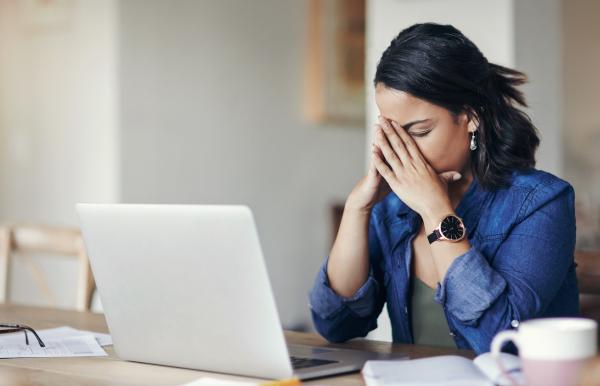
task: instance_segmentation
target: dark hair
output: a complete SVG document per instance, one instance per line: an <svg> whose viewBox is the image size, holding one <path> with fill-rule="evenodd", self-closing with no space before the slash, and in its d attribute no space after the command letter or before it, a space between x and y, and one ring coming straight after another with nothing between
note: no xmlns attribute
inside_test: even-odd
<svg viewBox="0 0 600 386"><path fill-rule="evenodd" d="M414 96L447 109L455 115L465 112L479 124L476 137L477 149L471 152L471 162L473 173L484 189L492 190L506 186L513 170L527 169L535 166L535 152L539 144L538 134L528 115L515 106L527 107L523 93L516 88L528 80L522 72L489 62L476 46L453 26L430 23L414 25L400 32L384 52L377 66L374 84L381 83L386 87L406 92Z"/></svg>

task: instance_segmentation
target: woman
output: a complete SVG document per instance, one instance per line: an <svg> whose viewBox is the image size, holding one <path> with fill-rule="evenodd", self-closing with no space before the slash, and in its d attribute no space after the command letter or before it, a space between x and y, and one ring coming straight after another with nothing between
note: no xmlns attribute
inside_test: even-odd
<svg viewBox="0 0 600 386"><path fill-rule="evenodd" d="M579 313L578 292L573 256L575 240L574 192L568 183L546 172L536 170L534 154L539 142L537 131L526 114L516 107L526 105L523 95L516 87L526 82L524 74L512 69L489 63L475 45L453 26L427 23L414 25L402 31L384 52L377 67L375 78L376 102L381 115L375 130L370 169L347 198L339 231L330 255L321 268L310 296L313 319L317 330L329 341L339 342L365 335L377 327L377 319L386 301L395 342L437 345L472 349L479 353L488 351L493 336L499 331L517 327L520 321L536 317L573 316Z"/></svg>

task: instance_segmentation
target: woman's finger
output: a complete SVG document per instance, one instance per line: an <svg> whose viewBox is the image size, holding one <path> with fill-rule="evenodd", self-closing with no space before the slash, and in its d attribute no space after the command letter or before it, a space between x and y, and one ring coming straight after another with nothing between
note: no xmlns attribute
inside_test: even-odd
<svg viewBox="0 0 600 386"><path fill-rule="evenodd" d="M380 127L376 131L375 138L376 140L376 144L382 152L383 156L388 163L390 165L394 172L400 172L402 168L402 162L396 153L392 148Z"/></svg>
<svg viewBox="0 0 600 386"><path fill-rule="evenodd" d="M403 143L404 147L413 159L425 160L424 159L413 137L406 132L399 124L394 121L391 121L391 124L395 130L394 131L397 135L398 139Z"/></svg>
<svg viewBox="0 0 600 386"><path fill-rule="evenodd" d="M395 173L392 170L383 160L380 155L375 152L373 154L373 161L376 168L379 173L386 181L390 187L395 186L397 181Z"/></svg>
<svg viewBox="0 0 600 386"><path fill-rule="evenodd" d="M374 177L377 177L378 173L373 159L374 158L374 154L377 150L375 143L372 143L372 153L370 159L368 171L369 174Z"/></svg>
<svg viewBox="0 0 600 386"><path fill-rule="evenodd" d="M385 164L390 168L391 168L390 164L387 162L380 147L376 144L378 143L373 143L373 152L378 155L380 159L382 159ZM378 173L377 173L378 175L380 174ZM373 154L372 155L373 157Z"/></svg>
<svg viewBox="0 0 600 386"><path fill-rule="evenodd" d="M407 165L411 164L411 155L407 150L404 143L400 138L388 120L380 116L380 124L385 135L395 153L397 154L403 165Z"/></svg>

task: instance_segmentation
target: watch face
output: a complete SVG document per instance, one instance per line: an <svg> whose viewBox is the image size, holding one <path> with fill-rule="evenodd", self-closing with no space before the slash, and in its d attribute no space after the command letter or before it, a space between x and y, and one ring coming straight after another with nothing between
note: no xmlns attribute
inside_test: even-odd
<svg viewBox="0 0 600 386"><path fill-rule="evenodd" d="M442 221L440 229L443 236L450 240L458 240L462 238L465 232L464 228L460 219L454 216L448 216Z"/></svg>

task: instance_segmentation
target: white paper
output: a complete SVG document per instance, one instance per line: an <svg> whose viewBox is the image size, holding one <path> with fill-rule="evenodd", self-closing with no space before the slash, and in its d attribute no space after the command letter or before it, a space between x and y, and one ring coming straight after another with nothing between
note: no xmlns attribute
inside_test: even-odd
<svg viewBox="0 0 600 386"><path fill-rule="evenodd" d="M368 361L363 368L362 373L367 386L437 386L441 385L450 386L493 386L492 382L475 366L471 360L458 356L440 356L435 357L411 360L393 361Z"/></svg>
<svg viewBox="0 0 600 386"><path fill-rule="evenodd" d="M112 337L108 334L76 329L68 326L62 326L62 327L40 330L35 330L42 339L53 339L53 340L79 336L86 335L93 335L98 342L101 346L105 346L112 345Z"/></svg>
<svg viewBox="0 0 600 386"><path fill-rule="evenodd" d="M472 361L458 356L444 356L405 361L368 361L363 370L363 376L368 386L395 385L427 386L432 385L490 385L495 384L503 386L509 386L513 384L502 374L493 356L489 353L484 353ZM501 352L501 358L505 368L519 384L524 385L524 380L521 370L521 362L517 356Z"/></svg>
<svg viewBox="0 0 600 386"><path fill-rule="evenodd" d="M511 386L512 384L509 379L502 375L495 359L490 352L479 355L473 362L476 366L491 380L496 384L502 386ZM501 353L501 360L505 369L513 379L521 385L525 383L523 375L521 371L521 362L518 356L506 353Z"/></svg>
<svg viewBox="0 0 600 386"><path fill-rule="evenodd" d="M44 343L48 340L57 340L88 335L93 335L100 345L103 346L112 345L112 340L109 334L100 333L82 330L78 330L68 326L63 326L61 327L39 330L36 331ZM25 339L23 331L10 334L0 335L0 344L17 343L24 343ZM37 341L31 332L27 332L30 342L37 342Z"/></svg>
<svg viewBox="0 0 600 386"><path fill-rule="evenodd" d="M186 384L180 386L202 386L206 385L215 386L258 386L267 382L262 382L260 383L243 381L229 380L225 380L209 377L203 377ZM314 386L319 386L318 384L314 384Z"/></svg>
<svg viewBox="0 0 600 386"><path fill-rule="evenodd" d="M13 338L0 340L0 358L28 358L51 357L71 357L94 356L106 356L107 354L98 343L96 339L93 335L83 335L55 340L49 339L44 341L45 347L40 347L36 339L30 334L29 345L26 344L23 334L20 334L21 342L14 342Z"/></svg>

